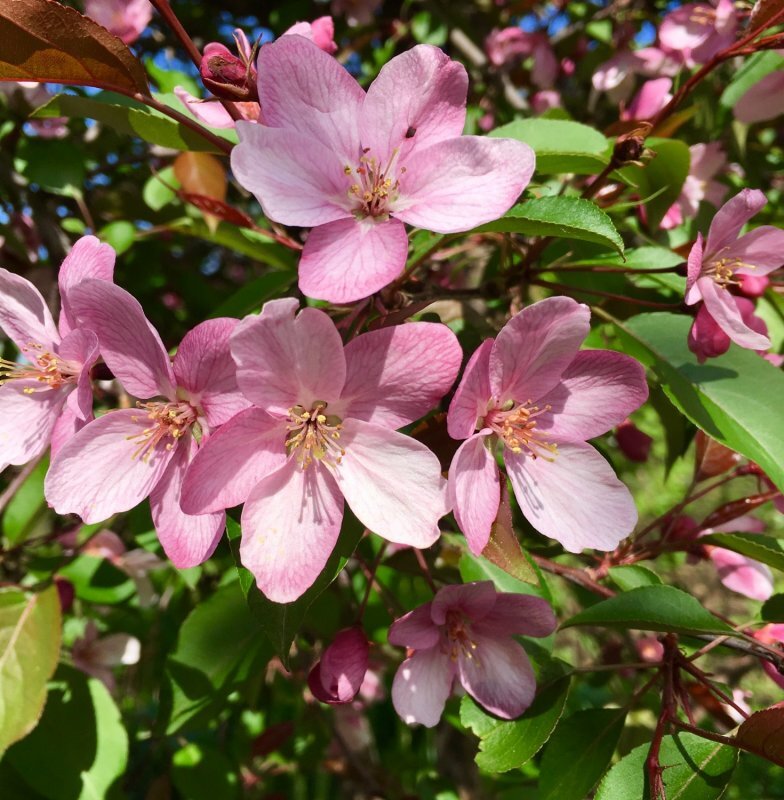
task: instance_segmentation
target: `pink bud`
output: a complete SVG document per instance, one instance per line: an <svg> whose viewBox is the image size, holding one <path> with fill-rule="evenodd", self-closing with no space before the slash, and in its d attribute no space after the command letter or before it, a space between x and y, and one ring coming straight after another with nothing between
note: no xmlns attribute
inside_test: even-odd
<svg viewBox="0 0 784 800"><path fill-rule="evenodd" d="M740 282L740 291L749 297L759 297L763 295L770 283L769 277L763 275L738 275Z"/></svg>
<svg viewBox="0 0 784 800"><path fill-rule="evenodd" d="M218 97L231 100L244 101L258 101L258 93L256 82L257 75L255 67L248 57L239 57L234 55L223 44L212 42L205 47L200 67L200 75L205 86Z"/></svg>
<svg viewBox="0 0 784 800"><path fill-rule="evenodd" d="M75 590L74 586L69 580L56 576L54 580L55 586L57 590L62 612L64 614L68 612L72 607L75 595Z"/></svg>
<svg viewBox="0 0 784 800"><path fill-rule="evenodd" d="M729 350L730 340L726 333L720 328L703 304L699 309L693 323L688 336L688 347L696 356L699 362L702 363L709 358L720 356Z"/></svg>
<svg viewBox="0 0 784 800"><path fill-rule="evenodd" d="M369 653L369 644L362 630L358 626L340 631L324 652L321 661L316 663L308 677L308 685L313 695L322 702L330 704L341 704L351 702L361 688L368 667Z"/></svg>
<svg viewBox="0 0 784 800"><path fill-rule="evenodd" d="M619 448L629 460L642 463L648 460L653 440L650 436L639 429L634 423L627 419L617 428L615 433Z"/></svg>
<svg viewBox="0 0 784 800"><path fill-rule="evenodd" d="M754 633L754 637L765 644L777 647L784 653L784 624L768 624ZM767 660L762 662L765 671L773 681L777 683L780 687L784 688L784 674L780 673L772 663Z"/></svg>

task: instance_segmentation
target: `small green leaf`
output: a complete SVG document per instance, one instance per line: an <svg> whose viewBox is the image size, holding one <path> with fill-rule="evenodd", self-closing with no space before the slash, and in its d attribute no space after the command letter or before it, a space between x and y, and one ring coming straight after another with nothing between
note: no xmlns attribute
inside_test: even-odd
<svg viewBox="0 0 784 800"><path fill-rule="evenodd" d="M85 156L82 150L71 141L22 137L16 152L15 168L28 181L39 186L46 191L65 196L76 197L81 194L86 176Z"/></svg>
<svg viewBox="0 0 784 800"><path fill-rule="evenodd" d="M768 565L780 571L784 571L784 549L779 539L761 534L737 533L715 533L700 538L700 544L708 544L727 549Z"/></svg>
<svg viewBox="0 0 784 800"><path fill-rule="evenodd" d="M784 623L784 594L781 593L772 595L762 606L760 612L761 618L767 622L772 623Z"/></svg>
<svg viewBox="0 0 784 800"><path fill-rule="evenodd" d="M725 108L733 108L742 97L757 83L768 74L784 67L784 57L775 51L756 52L745 60L738 70L733 74L732 78L720 97L719 104Z"/></svg>
<svg viewBox="0 0 784 800"><path fill-rule="evenodd" d="M134 244L136 233L136 229L132 223L124 220L117 220L106 225L98 231L98 237L103 241L112 246L118 255L125 253Z"/></svg>
<svg viewBox="0 0 784 800"><path fill-rule="evenodd" d="M691 595L675 587L662 585L640 587L604 600L586 609L562 623L561 628L586 625L617 628L669 632L684 634L712 634L725 635L735 633L731 627L705 609L698 600Z"/></svg>
<svg viewBox="0 0 784 800"><path fill-rule="evenodd" d="M549 236L588 241L610 247L622 255L624 249L623 241L608 216L591 201L572 197L543 197L536 199L532 199L513 207L504 217L475 229L475 232L494 232L517 233L529 236Z"/></svg>
<svg viewBox="0 0 784 800"><path fill-rule="evenodd" d="M295 281L296 275L294 271L273 271L252 280L242 286L212 312L211 317L240 317L259 311L264 303L273 298L283 296Z"/></svg>
<svg viewBox="0 0 784 800"><path fill-rule="evenodd" d="M172 782L184 800L232 800L240 796L237 764L232 763L220 750L195 743L189 743L173 755L171 772Z"/></svg>
<svg viewBox="0 0 784 800"><path fill-rule="evenodd" d="M512 593L545 596L549 594L532 566L533 579L523 579L510 573L482 556L476 556L467 551L461 555L458 566L462 580L466 583L478 581L492 580L497 591Z"/></svg>
<svg viewBox="0 0 784 800"><path fill-rule="evenodd" d="M31 529L46 511L46 505L43 489L44 481L50 460L46 457L42 459L16 492L3 513L2 522L2 531L9 544L14 545L24 541L30 534Z"/></svg>
<svg viewBox="0 0 784 800"><path fill-rule="evenodd" d="M157 173L152 175L145 183L143 188L142 195L146 205L154 211L158 211L171 202L177 197L175 189L181 186L174 173L173 166L164 168Z"/></svg>
<svg viewBox="0 0 784 800"><path fill-rule="evenodd" d="M631 565L612 567L609 570L609 576L618 587L623 591L627 591L644 586L658 585L662 583L660 577L653 571L643 566L635 564Z"/></svg>
<svg viewBox="0 0 784 800"><path fill-rule="evenodd" d="M136 585L131 578L105 558L86 554L82 554L62 568L58 574L72 582L77 597L88 602L102 604L120 604L136 594Z"/></svg>

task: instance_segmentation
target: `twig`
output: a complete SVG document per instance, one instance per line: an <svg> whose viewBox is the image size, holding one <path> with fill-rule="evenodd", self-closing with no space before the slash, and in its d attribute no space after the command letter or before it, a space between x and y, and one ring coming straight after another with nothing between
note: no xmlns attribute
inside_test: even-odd
<svg viewBox="0 0 784 800"><path fill-rule="evenodd" d="M558 575L563 578L570 581L606 598L614 596L615 592L608 587L604 586L593 579L586 571L566 566L531 553L531 557L539 567L545 571Z"/></svg>
<svg viewBox="0 0 784 800"><path fill-rule="evenodd" d="M554 288L560 291L594 295L595 296L635 304L646 307L671 310L676 309L681 307L682 303L663 303L652 301L648 301L628 296L587 288L570 286L555 282L531 279L530 283L538 286Z"/></svg>

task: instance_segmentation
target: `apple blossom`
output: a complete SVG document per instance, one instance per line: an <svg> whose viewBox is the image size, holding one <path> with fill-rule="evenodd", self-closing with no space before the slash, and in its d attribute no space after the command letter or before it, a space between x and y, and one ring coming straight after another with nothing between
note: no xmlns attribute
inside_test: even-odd
<svg viewBox="0 0 784 800"><path fill-rule="evenodd" d="M784 624L767 624L754 633L754 637L765 644L777 648L784 653ZM784 688L784 673L778 671L774 665L767 660L763 660L762 663L763 668L768 675L779 687Z"/></svg>
<svg viewBox="0 0 784 800"><path fill-rule="evenodd" d="M679 6L665 16L659 29L659 41L665 49L681 53L686 65L691 66L709 61L716 53L731 46L735 39L738 23L737 15L732 0L719 0L713 4L703 3L691 3Z"/></svg>
<svg viewBox="0 0 784 800"><path fill-rule="evenodd" d="M432 600L396 620L389 629L388 642L414 651L400 665L393 681L392 698L395 709L404 722L432 727L437 725L456 678L471 697L491 713L509 720L520 715L530 706L535 694L535 677L526 652L512 637L518 635L545 637L553 633L557 623L551 608L545 600L534 596L497 592L491 581L444 586Z"/></svg>
<svg viewBox="0 0 784 800"><path fill-rule="evenodd" d="M153 7L148 0L85 0L85 14L100 24L124 42L130 44L137 40L152 19Z"/></svg>
<svg viewBox="0 0 784 800"><path fill-rule="evenodd" d="M696 355L699 362L703 363L709 358L717 357L727 352L731 343L731 339L710 313L707 307L703 304L698 310L689 332L687 342L690 350ZM755 315L755 307L753 302L745 297L735 296L734 301L739 311L743 324L756 334L767 338L767 325L762 319ZM760 354L765 354L765 349L759 349Z"/></svg>
<svg viewBox="0 0 784 800"><path fill-rule="evenodd" d="M139 662L141 651L141 642L136 637L123 633L116 633L100 636L98 629L93 620L88 620L83 636L74 641L71 652L71 656L75 667L88 675L101 681L112 694L116 691L116 682L113 671L115 667L133 665Z"/></svg>
<svg viewBox="0 0 784 800"><path fill-rule="evenodd" d="M689 148L690 158L690 168L679 197L666 213L660 225L663 229L668 230L682 224L684 220L696 217L701 202L705 200L717 207L721 204L728 190L726 186L714 180L715 176L725 169L727 159L719 142L694 144Z"/></svg>
<svg viewBox="0 0 784 800"><path fill-rule="evenodd" d="M643 120L652 119L672 98L670 91L672 87L672 80L668 78L658 78L644 83L629 105L621 114L621 120Z"/></svg>
<svg viewBox="0 0 784 800"><path fill-rule="evenodd" d="M780 69L765 76L745 93L735 105L733 110L736 118L741 122L748 124L774 119L784 113L784 70Z"/></svg>

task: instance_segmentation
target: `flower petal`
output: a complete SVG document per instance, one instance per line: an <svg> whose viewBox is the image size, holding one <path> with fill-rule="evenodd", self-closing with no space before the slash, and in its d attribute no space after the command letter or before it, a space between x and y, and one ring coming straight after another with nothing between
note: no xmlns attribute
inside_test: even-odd
<svg viewBox="0 0 784 800"><path fill-rule="evenodd" d="M450 467L448 488L449 498L458 525L466 537L471 552L478 556L485 549L490 537L493 523L497 517L501 497L500 474L494 457L488 446L488 431L484 431L467 439L456 452Z"/></svg>
<svg viewBox="0 0 784 800"><path fill-rule="evenodd" d="M280 603L292 602L300 597L314 582L326 564L338 539L343 515L343 499L331 474L319 467L302 470L293 457L287 464L263 479L255 488L246 502L242 514L241 561L255 576L258 587L270 600Z"/></svg>
<svg viewBox="0 0 784 800"><path fill-rule="evenodd" d="M90 421L92 421L92 416L87 420L82 420L72 411L67 403L64 406L60 415L57 419L51 433L51 440L50 444L51 450L51 460L53 461L64 444L78 432Z"/></svg>
<svg viewBox="0 0 784 800"><path fill-rule="evenodd" d="M735 242L743 226L765 206L767 202L765 195L759 190L744 189L725 203L716 214L711 223L705 247L705 261L709 261L723 248Z"/></svg>
<svg viewBox="0 0 784 800"><path fill-rule="evenodd" d="M233 128L235 124L234 120L217 98L199 99L180 86L175 86L173 92L182 104L193 116L197 120L211 127L222 129Z"/></svg>
<svg viewBox="0 0 784 800"><path fill-rule="evenodd" d="M11 339L22 354L31 357L29 344L34 343L46 351L54 352L60 340L58 332L46 303L37 288L27 280L0 267L0 329Z"/></svg>
<svg viewBox="0 0 784 800"><path fill-rule="evenodd" d="M773 119L784 113L784 71L778 70L765 76L747 91L734 106L733 113L738 121L748 124Z"/></svg>
<svg viewBox="0 0 784 800"><path fill-rule="evenodd" d="M701 299L701 295L697 286L697 282L702 272L703 266L704 243L702 235L698 232L696 240L689 253L687 264L687 280L685 296L685 304L692 305L696 303Z"/></svg>
<svg viewBox="0 0 784 800"><path fill-rule="evenodd" d="M453 584L442 587L436 594L432 602L431 615L433 621L437 626L446 624L449 611L459 611L473 622L482 619L493 610L496 603L496 591L493 582L488 580L463 584Z"/></svg>
<svg viewBox="0 0 784 800"><path fill-rule="evenodd" d="M0 471L11 465L22 465L41 455L49 444L51 439L53 430L65 404L70 388L39 390L40 384L33 380L10 380L0 386Z"/></svg>
<svg viewBox="0 0 784 800"><path fill-rule="evenodd" d="M158 444L148 461L134 456L140 445L135 440L147 427L149 421L145 413L135 409L125 409L110 412L88 424L63 446L52 463L45 479L45 497L58 514L77 514L88 524L102 521L114 514L131 509L149 495L162 476L181 443L167 451L165 443Z"/></svg>
<svg viewBox="0 0 784 800"><path fill-rule="evenodd" d="M476 430L478 419L485 414L492 393L490 386L490 358L495 339L487 339L475 350L465 367L461 380L450 404L447 419L448 432L452 438L461 439L469 437Z"/></svg>
<svg viewBox="0 0 784 800"><path fill-rule="evenodd" d="M497 593L494 607L482 620L474 624L473 629L485 636L499 637L517 635L544 637L551 635L557 629L557 620L549 603L543 599L535 596L511 593Z"/></svg>
<svg viewBox="0 0 784 800"><path fill-rule="evenodd" d="M319 666L319 679L325 694L340 703L350 702L359 691L368 668L369 645L366 637L360 628L354 627L338 632L332 642L324 651Z"/></svg>
<svg viewBox="0 0 784 800"><path fill-rule="evenodd" d="M455 667L449 656L438 648L433 648L416 651L411 657L404 660L396 672L392 688L392 699L394 707L399 716L408 724L420 724L430 728L438 724L446 702L451 693L455 672Z"/></svg>
<svg viewBox="0 0 784 800"><path fill-rule="evenodd" d="M742 236L722 253L722 258L733 259L737 258L749 265L733 270L737 274L757 277L766 275L784 265L784 230L771 226L760 226Z"/></svg>
<svg viewBox="0 0 784 800"><path fill-rule="evenodd" d="M512 399L516 402L536 401L556 386L564 372L574 359L589 330L590 312L587 306L567 297L557 296L540 301L524 309L510 319L498 334L490 356L489 370L491 391L499 403Z"/></svg>
<svg viewBox="0 0 784 800"><path fill-rule="evenodd" d="M364 102L360 127L362 145L382 164L386 164L397 147L400 163L406 163L406 158L414 149L419 150L443 140L461 136L465 122L468 81L467 72L461 63L451 59L437 47L429 45L418 45L394 57L383 67L369 88Z"/></svg>
<svg viewBox="0 0 784 800"><path fill-rule="evenodd" d="M390 644L418 649L423 649L434 647L440 639L440 630L433 622L431 614L432 602L427 602L394 621L388 632L388 640Z"/></svg>
<svg viewBox="0 0 784 800"><path fill-rule="evenodd" d="M260 315L245 318L236 328L231 338L231 353L237 365L237 382L248 399L273 414L285 416L293 406L300 405L310 411L316 401L331 403L339 398L345 381L346 369L342 340L331 318L323 311L313 308L305 308L295 315L296 307L289 304L282 305L274 301L265 305Z"/></svg>
<svg viewBox="0 0 784 800"><path fill-rule="evenodd" d="M648 392L645 370L641 364L631 357L617 352L601 350L580 351L563 374L561 382L543 398L538 401L541 408L545 404L552 406L550 413L543 414L537 427L557 441L584 441L601 435L622 422L646 401Z"/></svg>
<svg viewBox="0 0 784 800"><path fill-rule="evenodd" d="M419 419L435 407L454 382L462 359L462 351L456 336L447 326L439 323L413 322L372 331L356 337L347 344L344 351L347 365L346 381L341 398L344 411L337 414L396 429Z"/></svg>
<svg viewBox="0 0 784 800"><path fill-rule="evenodd" d="M335 471L335 477L352 511L365 526L389 541L421 548L431 546L439 536L438 520L448 511L446 500L446 483L441 476L438 459L429 449L419 442L403 434L355 419L345 419L339 442L346 452Z"/></svg>
<svg viewBox="0 0 784 800"><path fill-rule="evenodd" d="M505 463L520 508L530 523L542 534L558 541L568 552L580 552L588 547L610 552L632 531L637 520L637 511L628 489L617 477L608 462L590 445L582 443L565 443L558 446L558 452L553 462L540 458L534 459L524 454L516 455L505 449Z"/></svg>
<svg viewBox="0 0 784 800"><path fill-rule="evenodd" d="M729 589L757 601L765 601L774 593L773 576L770 570L766 565L745 556L722 548L714 547L709 550L709 556L716 567L722 584Z"/></svg>
<svg viewBox="0 0 784 800"><path fill-rule="evenodd" d="M58 349L58 356L63 359L72 363L82 365L77 381L76 391L69 393L67 401L70 408L81 420L86 421L92 419L93 394L90 370L99 355L99 345L97 337L92 331L84 329L77 329L66 334Z"/></svg>
<svg viewBox="0 0 784 800"><path fill-rule="evenodd" d="M348 192L351 182L344 172L344 163L320 141L291 129L271 128L254 123L239 121L236 126L241 142L232 150L231 161L232 169L239 183L259 199L266 216L283 224L309 227L321 225L350 216Z"/></svg>
<svg viewBox="0 0 784 800"><path fill-rule="evenodd" d="M169 357L157 332L148 321L140 304L127 292L114 284L101 280L87 280L74 287L69 293L72 308L80 324L94 331L98 337L102 355L106 363L128 392L141 399L162 395L171 398L175 396L174 377Z"/></svg>
<svg viewBox="0 0 784 800"><path fill-rule="evenodd" d="M535 154L529 146L516 140L470 136L463 136L435 143L424 149L418 149L405 161L406 173L401 179L400 198L392 203L393 216L409 224L441 233L460 232L499 218L512 206L529 182L535 167Z"/></svg>
<svg viewBox="0 0 784 800"><path fill-rule="evenodd" d="M335 221L315 228L309 234L299 263L299 288L306 296L338 303L346 303L365 298L384 287L401 274L405 265L408 251L408 240L404 226L399 220L392 219L382 222L370 220L357 220L352 217Z"/></svg>
<svg viewBox="0 0 784 800"><path fill-rule="evenodd" d="M754 350L766 350L771 347L771 343L767 336L756 332L745 323L735 300L728 290L718 286L710 277L699 279L698 284L706 308L718 325L732 341L742 347Z"/></svg>
<svg viewBox="0 0 784 800"><path fill-rule="evenodd" d="M285 422L271 416L261 409L252 407L240 413L207 438L192 460L185 477L180 505L186 513L197 514L219 511L236 506L245 501L257 483L263 478L283 466L286 460L285 440L287 433Z"/></svg>

